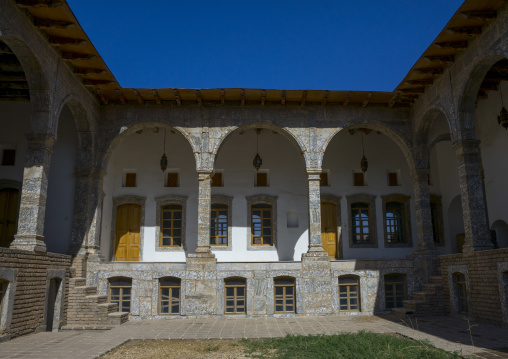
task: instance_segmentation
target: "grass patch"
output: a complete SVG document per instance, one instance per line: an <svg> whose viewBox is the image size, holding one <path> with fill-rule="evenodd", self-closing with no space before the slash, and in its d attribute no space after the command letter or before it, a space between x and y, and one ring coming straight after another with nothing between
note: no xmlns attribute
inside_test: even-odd
<svg viewBox="0 0 508 359"><path fill-rule="evenodd" d="M324 358L349 358L353 359L369 358L392 358L417 359L462 358L458 355L436 348L427 342L417 341L396 335L385 335L361 331L357 333L346 333L338 335L296 336L289 335L283 338L274 338L259 340L242 340L248 354L253 358L275 358L279 359L292 358L311 358L315 359Z"/></svg>

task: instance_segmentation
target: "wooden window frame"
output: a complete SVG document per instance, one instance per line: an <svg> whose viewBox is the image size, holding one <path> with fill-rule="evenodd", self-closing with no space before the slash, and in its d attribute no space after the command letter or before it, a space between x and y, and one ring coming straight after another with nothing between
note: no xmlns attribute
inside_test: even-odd
<svg viewBox="0 0 508 359"><path fill-rule="evenodd" d="M351 239L354 244L372 244L371 236L372 230L371 216L370 214L369 203L363 202L355 202L351 204L351 216L352 220L351 224L352 230L352 237ZM356 221L356 218L353 211L359 211L360 217L360 222L364 221L361 216L362 216L364 211L366 211L367 217L367 226L362 225L363 223L358 226L355 225ZM368 231L369 240L367 241L363 240L359 241L355 241L355 236L359 236L363 237L367 235L364 232L365 227ZM355 233L357 228L360 228L360 233ZM367 208L359 207L359 205L365 205Z"/></svg>
<svg viewBox="0 0 508 359"><path fill-rule="evenodd" d="M339 301L339 312L361 312L361 301L360 284L360 280L359 276L355 275L343 275L338 277ZM354 279L357 283L341 283L341 279L343 280L350 279ZM342 309L341 299L346 299L346 309ZM357 299L357 305L351 304L351 299ZM341 287L346 289L345 293L341 293ZM356 292L350 290L354 287L356 287ZM346 295L341 297L341 294L345 294ZM351 308L355 306L358 308ZM356 293L356 297L354 296Z"/></svg>
<svg viewBox="0 0 508 359"><path fill-rule="evenodd" d="M467 283L466 274L459 272L453 274L455 285L455 289L457 304L457 313L463 315L469 315L469 304L467 290Z"/></svg>
<svg viewBox="0 0 508 359"><path fill-rule="evenodd" d="M411 247L413 246L412 239L411 214L410 209L410 197L402 194L391 194L387 195L381 196L382 202L383 217L384 239L385 248L398 248ZM393 220L387 215L387 205L391 203L396 203L400 204L402 216L401 221L403 230L402 235L403 241L396 240L399 238L400 234L389 232L388 222ZM395 240L390 236L396 235Z"/></svg>
<svg viewBox="0 0 508 359"><path fill-rule="evenodd" d="M260 170L255 173L255 187L270 187L269 171L267 170ZM260 185L259 182L259 176L261 175L265 175L266 177L266 185Z"/></svg>
<svg viewBox="0 0 508 359"><path fill-rule="evenodd" d="M159 278L158 295L159 293L158 308L158 315L180 315L181 309L181 297L182 293L181 286L181 279L174 277L165 277ZM169 279L180 283L177 285L163 285L162 282ZM169 290L168 298L163 300L163 296L162 292L164 288ZM173 313L171 309L174 305L178 305L178 313ZM172 292L178 288L179 294L176 300ZM162 308L166 306L169 308L168 313L163 313ZM167 304L164 303L167 302Z"/></svg>
<svg viewBox="0 0 508 359"><path fill-rule="evenodd" d="M248 250L276 250L277 242L277 196L259 195L255 195L257 196L246 197L247 203L247 219L248 227L247 238ZM257 204L264 204L271 205L271 244L253 244L253 238L252 221L253 205Z"/></svg>
<svg viewBox="0 0 508 359"><path fill-rule="evenodd" d="M376 196L370 194L360 193L356 194L350 195L346 197L348 210L348 222L350 225L348 226L349 246L351 248L378 248L377 231L376 206L375 202L376 200ZM352 224L354 219L353 216L353 205L356 203L364 203L368 204L369 224L369 236L370 241L367 243L357 243L353 242L353 228Z"/></svg>
<svg viewBox="0 0 508 359"><path fill-rule="evenodd" d="M246 279L241 277L233 277L224 279L224 315L245 315L247 311L247 286ZM228 280L244 281L244 285L236 284L228 284ZM227 292L229 288L233 288L234 293L233 296L228 296ZM238 295L238 288L243 288L244 292L243 296ZM228 306L228 301L233 301L233 306ZM233 309L233 311L228 312L229 307ZM243 301L243 306L237 303ZM238 310L243 307L243 312Z"/></svg>
<svg viewBox="0 0 508 359"><path fill-rule="evenodd" d="M366 174L360 171L353 171L353 186L356 187L361 187L366 186ZM362 180L361 183L359 185L360 181L357 181L357 178L358 180L360 175Z"/></svg>
<svg viewBox="0 0 508 359"><path fill-rule="evenodd" d="M178 171L171 170L165 172L165 179L164 187L171 188L175 188L180 187L180 175ZM169 185L170 183L169 179L170 175L172 175L176 176L176 185Z"/></svg>
<svg viewBox="0 0 508 359"><path fill-rule="evenodd" d="M183 233L184 229L183 224L183 206L179 203L167 203L160 208L161 215L160 222L160 247L182 247L183 243ZM164 236L164 229L169 229L171 233L170 237ZM164 221L170 221L171 225L170 227L164 227ZM171 244L167 245L163 243L165 238L169 238ZM173 234L175 230L180 230L180 236L174 236ZM163 208L167 206L179 206L179 208L165 209ZM174 224L175 221L180 221L180 227L175 227ZM180 238L180 244L174 244L175 238ZM164 218L165 213L171 213L171 218ZM174 213L180 213L179 218L175 218Z"/></svg>
<svg viewBox="0 0 508 359"><path fill-rule="evenodd" d="M124 186L122 187L129 188L136 188L137 186L137 173L135 172L126 172L124 173L125 179Z"/></svg>
<svg viewBox="0 0 508 359"><path fill-rule="evenodd" d="M398 308L397 303L401 297L400 303L400 307L403 307L403 302L406 298L407 288L407 278L406 274L402 273L390 273L383 276L384 283L385 301L385 308L388 309ZM389 295L387 287L392 287L390 288L393 293L389 296L393 298L394 307L388 307L388 300ZM397 276L402 276L399 278L403 278L403 280L397 280L389 278L394 277ZM403 286L402 290L398 290L397 286L402 284Z"/></svg>
<svg viewBox="0 0 508 359"><path fill-rule="evenodd" d="M215 247L227 247L229 243L229 239L230 217L229 208L228 204L222 203L211 203L210 226L210 246ZM214 227L213 224L214 217L213 219L214 212L217 219L219 216L219 212L226 212L226 236L219 234L222 228L223 231L223 226L220 226L220 222L216 220L216 224ZM225 243L219 243L221 238L225 238ZM214 229L216 234L213 237L212 233L212 229ZM223 206L226 208L216 208L219 206ZM212 243L212 239L215 239L215 243Z"/></svg>
<svg viewBox="0 0 508 359"><path fill-rule="evenodd" d="M251 206L251 221L250 225L251 229L251 246L273 246L273 206L269 203L256 203ZM261 211L260 219L261 223L259 228L260 228L261 235L255 235L254 232L255 227L254 226L254 211ZM268 236L270 238L269 243L265 243L265 238L267 237L264 233L264 230L270 228L270 235ZM267 219L271 220L270 221L270 226L266 226L262 223ZM260 237L262 243L254 243L254 238ZM259 207L255 206L269 206L269 208ZM269 217L265 217L265 213L269 213Z"/></svg>
<svg viewBox="0 0 508 359"><path fill-rule="evenodd" d="M212 177L211 178L211 187L223 187L224 185L223 180L224 182L224 178L223 173L224 172L216 170Z"/></svg>
<svg viewBox="0 0 508 359"><path fill-rule="evenodd" d="M385 235L389 244L398 244L407 242L406 236L405 219L405 207L404 203L398 202L386 202L385 205Z"/></svg>
<svg viewBox="0 0 508 359"><path fill-rule="evenodd" d="M322 171L320 174L320 187L328 187L330 186L330 182L329 179L330 175L329 170L322 170Z"/></svg>
<svg viewBox="0 0 508 359"><path fill-rule="evenodd" d="M277 277L273 279L274 296L273 294L274 300L274 314L296 314L296 282L295 278L291 277ZM277 284L277 280L286 280L286 281L290 280L294 283L290 284ZM277 300L281 300L283 302L278 306L282 305L283 309L282 311L277 311ZM282 288L283 291L282 295L276 295L276 288ZM287 295L287 288L292 288L292 294ZM292 311L288 311L286 307L292 305L293 309ZM293 304L288 304L288 300L292 300Z"/></svg>
<svg viewBox="0 0 508 359"><path fill-rule="evenodd" d="M156 221L157 225L156 229L155 246L155 252L168 251L184 251L187 249L186 244L186 207L187 197L184 196L168 195L155 198L156 206ZM162 246L163 230L163 207L170 204L176 204L181 206L182 217L181 221L182 227L181 237L182 242L180 246Z"/></svg>
<svg viewBox="0 0 508 359"><path fill-rule="evenodd" d="M131 310L132 290L132 280L133 279L125 277L117 277L108 279L108 303L117 303L117 312L123 312L124 302L128 302L129 309L128 314ZM111 281L118 280L122 279L131 282L131 286L117 285L112 285ZM118 300L112 300L112 289L119 289ZM126 294L123 292L127 289L129 289L130 293ZM128 300L124 299L128 297Z"/></svg>
<svg viewBox="0 0 508 359"><path fill-rule="evenodd" d="M391 187L400 186L400 178L399 171L387 171L387 185Z"/></svg>

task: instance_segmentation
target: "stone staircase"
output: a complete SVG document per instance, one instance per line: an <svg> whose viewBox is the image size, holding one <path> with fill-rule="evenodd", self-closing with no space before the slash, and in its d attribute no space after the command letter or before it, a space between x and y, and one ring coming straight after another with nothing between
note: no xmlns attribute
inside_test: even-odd
<svg viewBox="0 0 508 359"><path fill-rule="evenodd" d="M102 330L111 329L121 324L125 323L128 319L130 313L117 312L117 305L113 303L108 303L108 299L106 295L98 295L96 287L86 285L86 278L71 278L70 280L67 316L67 325L61 328L64 330L89 330L93 329Z"/></svg>
<svg viewBox="0 0 508 359"><path fill-rule="evenodd" d="M440 316L445 315L443 286L439 268L439 258L433 266L434 270L433 275L429 279L429 283L423 284L420 292L412 292L413 299L403 301L403 307L399 308L393 308L391 312L401 319L408 317Z"/></svg>

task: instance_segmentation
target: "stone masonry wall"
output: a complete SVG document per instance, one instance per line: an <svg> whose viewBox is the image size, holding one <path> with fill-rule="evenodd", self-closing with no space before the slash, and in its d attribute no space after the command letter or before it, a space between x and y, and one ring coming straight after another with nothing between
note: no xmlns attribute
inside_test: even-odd
<svg viewBox="0 0 508 359"><path fill-rule="evenodd" d="M506 314L506 284L504 283L503 274L508 271L508 248L493 250L483 251L467 254L459 254L440 256L442 283L443 281L445 312L451 314L456 314L456 300L455 289L453 286L453 274L459 271L465 274L467 283L466 285L468 294L469 310L469 316L480 322L501 325Z"/></svg>
<svg viewBox="0 0 508 359"><path fill-rule="evenodd" d="M67 308L68 286L70 271L71 257L66 255L50 253L37 253L19 250L4 248L0 248L0 274L2 270L6 272L15 270L15 291L12 303L12 318L11 322L0 336L13 338L19 336L42 330L45 330L44 317L48 278L48 270L54 270L65 271L64 289L63 314L60 318L60 324L65 324Z"/></svg>

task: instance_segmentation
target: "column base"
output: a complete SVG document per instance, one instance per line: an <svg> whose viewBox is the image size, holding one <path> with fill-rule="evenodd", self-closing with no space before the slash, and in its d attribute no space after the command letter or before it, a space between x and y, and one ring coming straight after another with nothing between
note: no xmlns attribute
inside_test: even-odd
<svg viewBox="0 0 508 359"><path fill-rule="evenodd" d="M302 254L302 260L305 256L306 258L313 257L325 257L329 259L329 257L328 253L324 251L323 247L320 245L310 245L308 250L307 253Z"/></svg>
<svg viewBox="0 0 508 359"><path fill-rule="evenodd" d="M210 247L206 246L207 247L200 247L198 246L194 253L188 254L188 258L215 258L215 254L211 251Z"/></svg>
<svg viewBox="0 0 508 359"><path fill-rule="evenodd" d="M48 251L44 242L44 237L35 235L25 235L19 234L15 236L15 240L11 243L10 248L17 249L34 252L40 252L44 253Z"/></svg>

